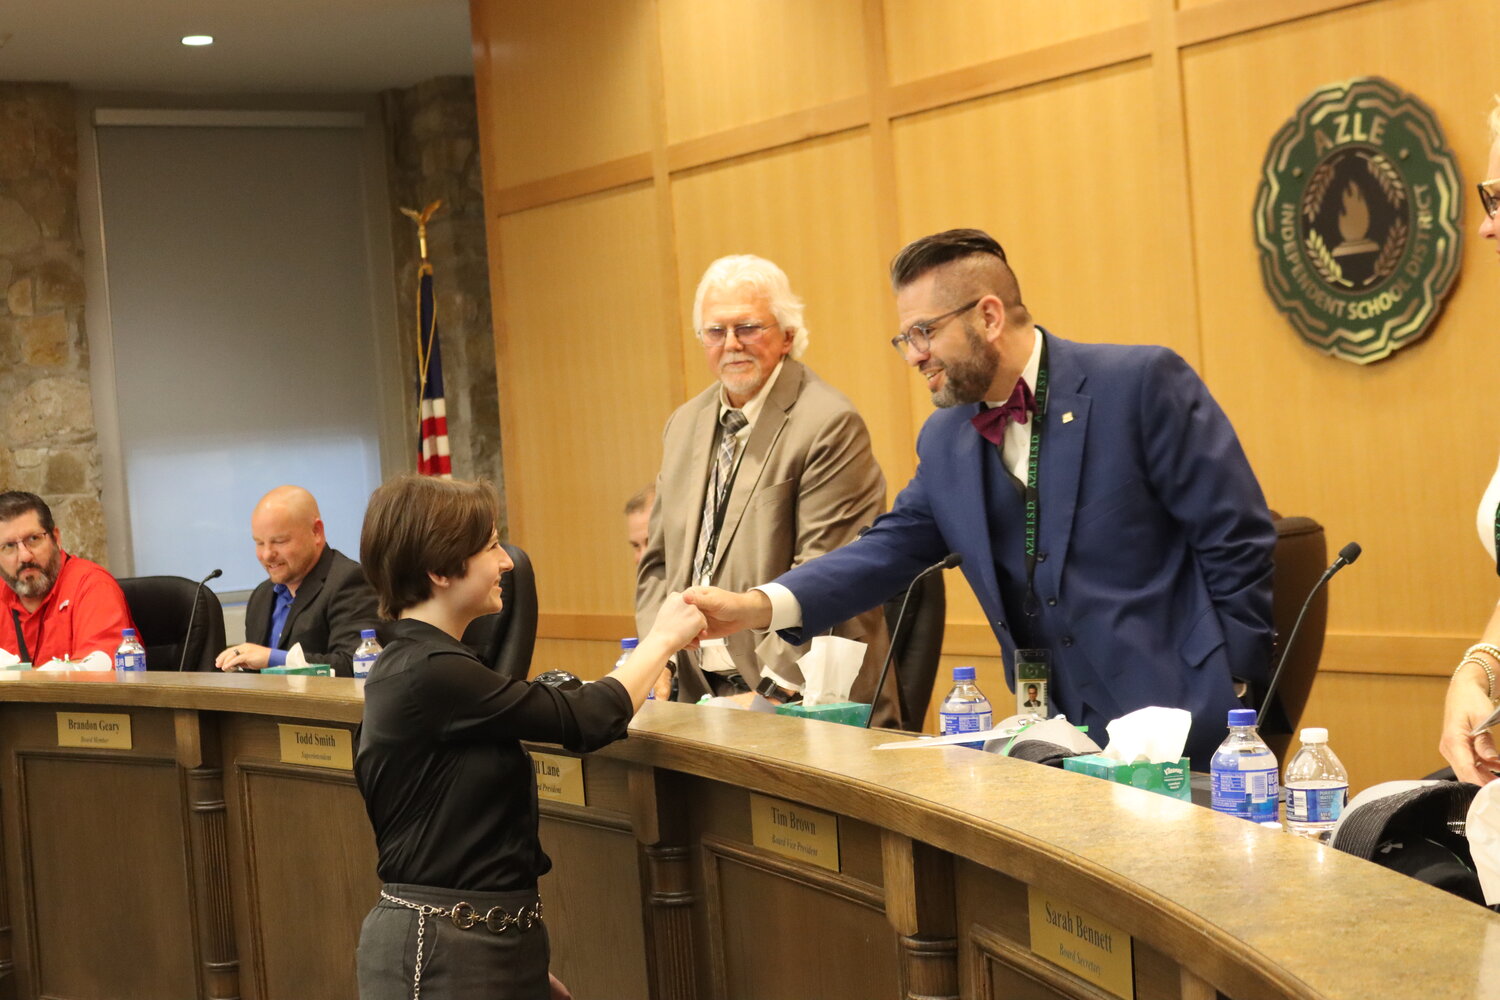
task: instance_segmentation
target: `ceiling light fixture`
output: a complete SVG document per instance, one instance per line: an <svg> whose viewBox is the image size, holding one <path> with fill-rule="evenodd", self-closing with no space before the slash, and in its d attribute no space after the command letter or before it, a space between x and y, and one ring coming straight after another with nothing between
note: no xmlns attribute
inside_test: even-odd
<svg viewBox="0 0 1500 1000"><path fill-rule="evenodd" d="M206 35L188 35L181 38L181 44L188 46L207 46L213 44L214 40L212 36Z"/></svg>

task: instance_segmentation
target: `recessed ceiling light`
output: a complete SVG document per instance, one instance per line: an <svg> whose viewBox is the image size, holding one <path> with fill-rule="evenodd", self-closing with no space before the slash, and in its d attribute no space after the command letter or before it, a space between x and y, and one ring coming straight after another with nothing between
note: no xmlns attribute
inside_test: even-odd
<svg viewBox="0 0 1500 1000"><path fill-rule="evenodd" d="M207 46L213 44L214 40L212 36L206 35L189 35L182 38L181 43L186 46Z"/></svg>

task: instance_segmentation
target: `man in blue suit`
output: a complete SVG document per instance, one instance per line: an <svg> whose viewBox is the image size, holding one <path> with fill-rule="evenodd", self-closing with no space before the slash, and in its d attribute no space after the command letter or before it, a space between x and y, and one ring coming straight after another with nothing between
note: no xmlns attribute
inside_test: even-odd
<svg viewBox="0 0 1500 1000"><path fill-rule="evenodd" d="M892 344L925 379L936 407L918 438L919 468L892 508L861 538L744 594L694 587L687 596L709 616L711 636L751 627L776 629L794 643L891 597L931 564L956 551L1002 650L1011 689L1017 648L1050 652L1052 705L1103 742L1105 722L1148 704L1185 708L1194 716L1187 752L1204 769L1225 732L1226 710L1242 706L1239 693L1263 688L1269 677L1273 530L1264 497L1228 419L1188 364L1165 347L1076 344L1035 326L1000 244L979 230L953 230L920 239L901 251L891 265L902 332Z"/></svg>

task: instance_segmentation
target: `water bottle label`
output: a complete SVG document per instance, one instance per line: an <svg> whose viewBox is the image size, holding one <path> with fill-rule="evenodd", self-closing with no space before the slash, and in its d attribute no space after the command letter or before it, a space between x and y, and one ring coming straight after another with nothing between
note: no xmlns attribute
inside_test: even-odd
<svg viewBox="0 0 1500 1000"><path fill-rule="evenodd" d="M120 671L142 671L146 670L144 653L117 653L115 657L115 670Z"/></svg>
<svg viewBox="0 0 1500 1000"><path fill-rule="evenodd" d="M984 731L992 728L992 712L972 713L940 712L940 727L942 735Z"/></svg>
<svg viewBox="0 0 1500 1000"><path fill-rule="evenodd" d="M1277 819L1279 789L1276 769L1222 770L1216 767L1212 772L1212 806L1214 810L1259 822L1273 821Z"/></svg>
<svg viewBox="0 0 1500 1000"><path fill-rule="evenodd" d="M376 660L376 656L355 656L353 659L353 673L355 677L367 677Z"/></svg>
<svg viewBox="0 0 1500 1000"><path fill-rule="evenodd" d="M1336 821L1340 816L1347 793L1347 783L1328 787L1288 787L1287 818L1292 823L1327 823Z"/></svg>

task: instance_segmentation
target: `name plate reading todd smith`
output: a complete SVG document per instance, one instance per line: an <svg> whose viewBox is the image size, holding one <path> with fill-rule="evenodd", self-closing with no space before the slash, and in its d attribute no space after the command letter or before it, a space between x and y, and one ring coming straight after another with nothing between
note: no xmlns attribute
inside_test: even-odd
<svg viewBox="0 0 1500 1000"><path fill-rule="evenodd" d="M75 747L121 749L132 749L131 721L129 714L111 714L57 712L58 747Z"/></svg>
<svg viewBox="0 0 1500 1000"><path fill-rule="evenodd" d="M352 770L353 763L352 734L349 730L330 728L319 728L288 724L278 724L280 735L280 756L283 763L322 767L341 770Z"/></svg>
<svg viewBox="0 0 1500 1000"><path fill-rule="evenodd" d="M755 846L790 859L819 866L834 872L840 871L837 816L781 800L750 793L752 842Z"/></svg>
<svg viewBox="0 0 1500 1000"><path fill-rule="evenodd" d="M531 751L537 786L538 798L565 803L582 807L586 805L583 778L583 761L578 757Z"/></svg>
<svg viewBox="0 0 1500 1000"><path fill-rule="evenodd" d="M1031 952L1124 1000L1134 999L1132 939L1117 927L1069 903L1029 887L1029 907Z"/></svg>

